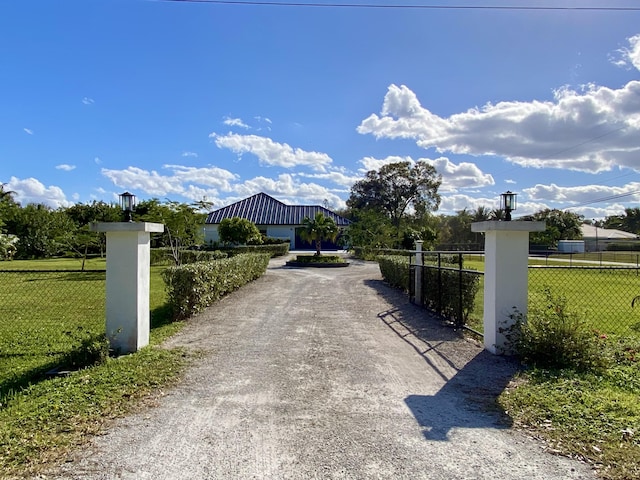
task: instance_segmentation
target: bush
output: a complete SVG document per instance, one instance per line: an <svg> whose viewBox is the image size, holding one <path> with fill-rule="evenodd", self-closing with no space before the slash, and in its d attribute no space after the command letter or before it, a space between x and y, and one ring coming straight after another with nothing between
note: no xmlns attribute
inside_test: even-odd
<svg viewBox="0 0 640 480"><path fill-rule="evenodd" d="M297 255L295 261L301 263L345 263L341 256L335 255L323 255L319 256L315 255Z"/></svg>
<svg viewBox="0 0 640 480"><path fill-rule="evenodd" d="M607 245L606 248L607 251L640 251L640 242L634 242L628 241L630 242L612 243Z"/></svg>
<svg viewBox="0 0 640 480"><path fill-rule="evenodd" d="M184 319L201 311L222 297L264 274L269 263L270 255L250 253L210 262L200 262L167 268L162 274L168 291L168 303L175 318Z"/></svg>
<svg viewBox="0 0 640 480"><path fill-rule="evenodd" d="M225 218L220 223L218 229L220 240L225 243L240 244L253 243L258 244L262 242L262 236L254 223L246 219L238 217L231 218Z"/></svg>
<svg viewBox="0 0 640 480"><path fill-rule="evenodd" d="M437 312L444 317L452 320L457 324L462 325L466 324L470 314L473 310L475 305L475 299L480 287L480 275L470 271L462 271L458 268L449 268L423 267L422 288L422 299L425 306ZM456 255L455 259L451 258L455 265L459 263ZM446 263L441 259L442 264Z"/></svg>
<svg viewBox="0 0 640 480"><path fill-rule="evenodd" d="M215 250L211 251L207 250L189 250L180 250L180 259L182 264L211 261L227 258L227 254L219 250ZM152 248L151 250L150 257L150 265L173 265L174 263L172 251L170 247Z"/></svg>
<svg viewBox="0 0 640 480"><path fill-rule="evenodd" d="M65 354L62 362L65 366L76 369L103 364L109 356L110 343L105 334L95 334L79 325L76 330L64 332L71 338L74 345L73 349Z"/></svg>
<svg viewBox="0 0 640 480"><path fill-rule="evenodd" d="M289 251L289 242L283 243L267 245L245 245L230 247L220 248L221 251L231 256L247 253L268 253L272 258L275 257L287 255Z"/></svg>
<svg viewBox="0 0 640 480"><path fill-rule="evenodd" d="M397 255L382 255L377 257L378 264L383 278L390 286L401 289L404 291L409 291L409 257Z"/></svg>
<svg viewBox="0 0 640 480"><path fill-rule="evenodd" d="M578 371L599 370L607 367L609 362L602 346L603 341L606 337L591 329L581 314L569 307L564 297L554 295L546 288L545 293L545 302L532 304L526 317L516 312L512 317L516 323L505 332L508 342L513 344L516 354L526 363L540 368L559 369L570 368Z"/></svg>

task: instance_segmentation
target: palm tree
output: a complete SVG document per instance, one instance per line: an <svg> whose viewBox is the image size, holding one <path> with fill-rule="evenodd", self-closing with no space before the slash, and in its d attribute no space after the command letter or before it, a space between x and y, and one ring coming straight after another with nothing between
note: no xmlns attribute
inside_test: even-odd
<svg viewBox="0 0 640 480"><path fill-rule="evenodd" d="M316 250L316 256L321 256L321 244L322 240L329 240L334 241L337 237L339 230L333 219L324 215L322 212L317 212L314 218L312 219L307 216L304 217L302 221L303 229L300 233L300 237L305 241L310 243L315 242Z"/></svg>

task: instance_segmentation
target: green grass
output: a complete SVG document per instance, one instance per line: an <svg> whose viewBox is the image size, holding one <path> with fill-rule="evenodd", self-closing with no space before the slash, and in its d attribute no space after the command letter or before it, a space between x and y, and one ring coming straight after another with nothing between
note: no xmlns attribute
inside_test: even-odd
<svg viewBox="0 0 640 480"><path fill-rule="evenodd" d="M554 294L565 296L571 304L580 310L593 328L608 334L620 334L633 337L640 337L640 309L631 307L631 300L640 293L640 277L635 269L623 270L604 269L600 270L593 268L582 269L578 268L549 268L551 269L529 269L529 302L543 301L545 288L549 287ZM483 304L482 289L480 289L469 324L472 329L482 332ZM484 261L476 256L465 257L464 267L484 272ZM567 267L568 263L530 259L529 265L555 265L561 267ZM626 259L620 253L616 253L616 259ZM580 262L575 259L571 266L580 266ZM581 263L586 266L594 267L593 264Z"/></svg>
<svg viewBox="0 0 640 480"><path fill-rule="evenodd" d="M109 359L104 364L78 371L65 378L45 379L44 372L60 364L68 353L84 338L105 334L105 274L100 272L77 273L68 271L80 269L79 260L50 260L1 262L0 269L27 270L53 269L66 271L52 273L0 274L0 303L2 310L0 321L0 478L19 477L49 463L100 429L106 419L129 412L141 398L157 387L170 383L178 377L186 361L182 352L165 350L155 346L181 329L183 322L173 322L166 304L166 295L161 273L165 267L152 267L150 281L151 345L137 353L116 359ZM105 269L105 260L95 259L88 262L85 270Z"/></svg>
<svg viewBox="0 0 640 480"><path fill-rule="evenodd" d="M559 371L534 370L523 372L499 398L499 404L513 420L515 426L544 441L550 451L586 461L597 468L601 477L614 480L627 480L640 478L640 380L640 343L632 347L615 346L618 356L612 367L601 373L578 373L569 370Z"/></svg>
<svg viewBox="0 0 640 480"><path fill-rule="evenodd" d="M5 400L0 407L0 478L23 478L64 459L66 454L103 429L110 419L132 411L146 397L154 390L171 384L177 380L189 360L181 350L169 350L150 346L134 354L115 359L109 359L105 364L76 372L67 377L61 377L37 383Z"/></svg>

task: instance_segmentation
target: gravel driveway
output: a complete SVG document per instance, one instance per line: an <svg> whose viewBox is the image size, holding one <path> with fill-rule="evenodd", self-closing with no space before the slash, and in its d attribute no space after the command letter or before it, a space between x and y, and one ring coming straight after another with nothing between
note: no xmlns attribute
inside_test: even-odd
<svg viewBox="0 0 640 480"><path fill-rule="evenodd" d="M206 351L189 370L182 384L158 399L157 406L119 420L61 467L41 478L114 479L470 479L596 479L587 465L546 453L541 445L513 430L495 407L495 399L515 372L514 364L486 353L475 343L462 339L408 302L406 297L382 283L377 264L355 261L346 269L294 269L284 267L284 259L274 259L265 276L235 292L189 322L188 326L168 344Z"/></svg>

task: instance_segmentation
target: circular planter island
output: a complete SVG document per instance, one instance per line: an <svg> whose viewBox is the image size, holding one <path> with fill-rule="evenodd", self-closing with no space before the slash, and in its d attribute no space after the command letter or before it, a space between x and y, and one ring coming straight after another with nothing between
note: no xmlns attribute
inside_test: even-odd
<svg viewBox="0 0 640 480"><path fill-rule="evenodd" d="M286 266L292 267L313 268L334 268L347 267L351 264L338 255L297 255L295 259L286 262Z"/></svg>

